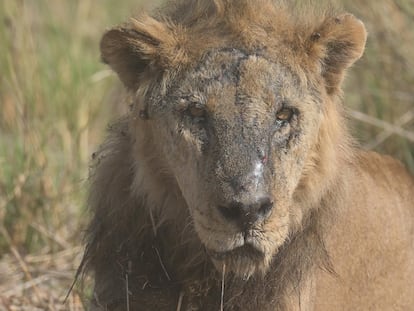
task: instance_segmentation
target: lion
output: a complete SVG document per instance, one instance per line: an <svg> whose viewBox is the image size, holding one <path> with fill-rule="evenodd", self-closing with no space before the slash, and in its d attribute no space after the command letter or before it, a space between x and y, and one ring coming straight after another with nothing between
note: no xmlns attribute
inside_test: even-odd
<svg viewBox="0 0 414 311"><path fill-rule="evenodd" d="M367 36L363 23L351 14L327 10L319 10L285 1L259 0L178 0L150 14L144 14L106 32L100 46L103 61L109 65L125 86L131 99L131 110L111 127L107 138L96 155L91 173L88 205L92 216L86 235L86 247L80 269L81 273L92 272L94 281L90 310L258 310L262 311L299 310L414 310L414 179L396 159L359 149L349 133L341 88L346 70L362 56Z"/></svg>

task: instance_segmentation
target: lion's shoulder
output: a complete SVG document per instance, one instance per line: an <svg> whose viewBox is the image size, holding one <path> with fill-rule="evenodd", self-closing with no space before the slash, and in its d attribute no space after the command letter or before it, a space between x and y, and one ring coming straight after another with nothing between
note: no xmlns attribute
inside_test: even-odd
<svg viewBox="0 0 414 311"><path fill-rule="evenodd" d="M360 151L355 159L354 165L356 170L368 177L366 180L371 180L372 183L376 185L377 190L394 197L396 191L402 194L410 193L414 196L414 177L408 172L406 167L398 160L390 156L381 154L371 151Z"/></svg>

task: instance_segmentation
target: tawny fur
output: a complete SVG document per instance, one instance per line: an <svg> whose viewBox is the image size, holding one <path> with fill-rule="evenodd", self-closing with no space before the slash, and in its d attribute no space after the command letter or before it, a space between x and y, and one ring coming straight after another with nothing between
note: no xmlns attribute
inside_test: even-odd
<svg viewBox="0 0 414 311"><path fill-rule="evenodd" d="M219 310L222 303L225 310L414 310L414 178L396 160L358 149L349 136L340 99L340 86L347 68L363 54L366 36L364 25L352 15L310 10L271 0L183 0L168 5L152 16L143 15L107 32L101 42L102 57L118 75L133 96L132 111L112 126L108 137L98 153L92 169L89 205L92 215L86 238L87 244L80 271L92 271L95 281L92 310L138 310ZM234 191L227 180L252 176L251 160L259 167L261 190L268 193L274 206L269 218L251 228L252 240L260 255L247 249L219 258L212 253L231 251L241 242L237 225L222 217L216 208L221 202L255 196L253 190ZM291 105L295 115L286 123L281 123L274 118L286 105ZM243 189L259 189L247 181Z"/></svg>

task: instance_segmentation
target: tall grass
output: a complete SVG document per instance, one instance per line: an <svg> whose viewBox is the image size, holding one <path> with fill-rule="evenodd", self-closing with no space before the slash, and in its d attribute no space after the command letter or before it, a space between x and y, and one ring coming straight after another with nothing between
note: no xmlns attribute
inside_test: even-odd
<svg viewBox="0 0 414 311"><path fill-rule="evenodd" d="M88 0L68 1L49 1L45 0L29 1L6 0L0 3L0 106L0 254L6 251L10 243L28 252L47 247L47 251L64 247L63 241L68 240L75 234L83 204L82 191L87 173L87 165L89 154L99 141L104 125L114 111L105 99L113 82L112 78L107 79L108 71L99 61L99 39L105 28L121 21L130 14L129 9L137 6L137 1L123 1L122 7L111 0L97 1Z"/></svg>
<svg viewBox="0 0 414 311"><path fill-rule="evenodd" d="M111 94L117 81L99 61L99 39L105 29L124 20L144 3L153 5L152 1L73 0L65 1L35 0L2 0L0 4L0 258L12 249L14 254L51 253L59 251L79 242L81 225L84 218L84 195L83 190L87 176L89 156L99 143L106 123L119 113ZM414 133L414 6L413 0L336 0L345 8L364 20L369 32L369 38L365 55L351 71L346 82L345 102L351 108L351 120L363 146L394 155L404 161L414 173L414 143L408 134Z"/></svg>

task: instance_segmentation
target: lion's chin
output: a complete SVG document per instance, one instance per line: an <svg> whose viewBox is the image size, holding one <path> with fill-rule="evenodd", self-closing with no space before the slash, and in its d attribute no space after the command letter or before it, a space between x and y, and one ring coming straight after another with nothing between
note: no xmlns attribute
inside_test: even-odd
<svg viewBox="0 0 414 311"><path fill-rule="evenodd" d="M230 272L239 277L247 281L253 274L264 274L268 268L270 260L269 260L267 255L248 244L247 244L231 250L222 252L209 251L211 259L217 270L221 273L228 273Z"/></svg>

